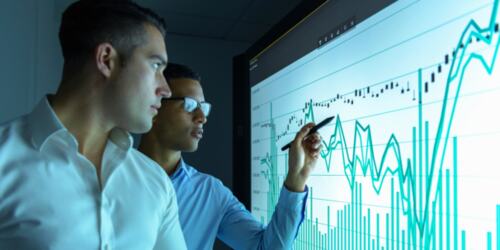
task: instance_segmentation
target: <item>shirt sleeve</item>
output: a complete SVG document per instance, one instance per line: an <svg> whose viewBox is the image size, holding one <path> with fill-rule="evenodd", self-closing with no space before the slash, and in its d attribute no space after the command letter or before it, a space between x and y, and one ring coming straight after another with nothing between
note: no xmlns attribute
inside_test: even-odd
<svg viewBox="0 0 500 250"><path fill-rule="evenodd" d="M165 214L161 222L160 228L157 240L154 247L154 250L170 250L168 249L183 250L187 248L179 220L178 212L178 208L176 194L170 179L168 179L167 184L167 196L165 200L166 201Z"/></svg>
<svg viewBox="0 0 500 250"><path fill-rule="evenodd" d="M290 192L284 187L282 188L279 199L271 220L267 226L265 226L257 220L234 196L226 187L228 200L224 215L220 224L218 234L219 238L234 249L291 249L293 242L297 235L299 228L303 221L305 216L305 208L308 191L307 186L305 192L300 193Z"/></svg>

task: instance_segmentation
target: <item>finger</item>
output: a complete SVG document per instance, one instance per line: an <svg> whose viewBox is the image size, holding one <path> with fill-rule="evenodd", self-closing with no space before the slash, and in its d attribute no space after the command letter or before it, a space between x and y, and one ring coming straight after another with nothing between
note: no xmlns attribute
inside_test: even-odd
<svg viewBox="0 0 500 250"><path fill-rule="evenodd" d="M305 125L301 128L301 129L296 135L296 136L294 140L294 144L298 144L298 143L302 142L309 132L310 130L314 125L314 123L309 123Z"/></svg>
<svg viewBox="0 0 500 250"><path fill-rule="evenodd" d="M321 152L321 149L322 145L320 141L312 141L314 142L306 143L304 141L304 146L306 154L310 157L311 157L315 154L317 154Z"/></svg>
<svg viewBox="0 0 500 250"><path fill-rule="evenodd" d="M318 148L321 145L322 139L318 132L315 133L310 135L306 137L304 141L303 142L306 147Z"/></svg>
<svg viewBox="0 0 500 250"><path fill-rule="evenodd" d="M314 133L309 135L307 135L304 139L304 140L313 142L313 143L317 141L321 141L321 137L319 133L317 132Z"/></svg>

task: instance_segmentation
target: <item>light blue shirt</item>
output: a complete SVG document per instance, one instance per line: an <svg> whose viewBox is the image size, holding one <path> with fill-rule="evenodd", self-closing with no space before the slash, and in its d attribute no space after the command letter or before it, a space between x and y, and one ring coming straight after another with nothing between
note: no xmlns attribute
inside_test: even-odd
<svg viewBox="0 0 500 250"><path fill-rule="evenodd" d="M212 176L199 172L181 159L177 169L171 178L177 194L180 221L188 249L197 250L212 249L216 237L235 249L290 249L297 234L300 225L304 218L307 191L302 193L295 193L282 188L279 200L272 218L267 227L259 222L254 217L237 199L228 188L223 185L221 181Z"/></svg>
<svg viewBox="0 0 500 250"><path fill-rule="evenodd" d="M185 249L185 244L179 222L175 194L172 184L165 172L154 162L131 147L132 143L131 135L119 128L112 131L105 147L101 169L101 180L98 179L96 169L92 163L79 153L76 139L63 126L50 106L45 97L36 107L32 113L4 125L0 126L0 249L54 249L58 250L129 249Z"/></svg>

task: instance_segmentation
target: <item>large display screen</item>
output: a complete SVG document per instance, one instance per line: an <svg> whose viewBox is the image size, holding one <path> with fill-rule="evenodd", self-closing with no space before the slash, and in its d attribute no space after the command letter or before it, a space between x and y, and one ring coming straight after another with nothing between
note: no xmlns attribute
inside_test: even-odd
<svg viewBox="0 0 500 250"><path fill-rule="evenodd" d="M330 40L326 39L314 50L254 83L251 89L251 213L265 224L271 219L287 170L288 152L279 149L293 138L301 126L312 121L317 123L326 117L335 116L333 122L320 130L323 145L319 162L308 180L308 193L305 217L294 244L294 249L500 249L500 72L497 55L499 46L498 19L498 0L399 0L389 5ZM280 55L266 54L270 58Z"/></svg>

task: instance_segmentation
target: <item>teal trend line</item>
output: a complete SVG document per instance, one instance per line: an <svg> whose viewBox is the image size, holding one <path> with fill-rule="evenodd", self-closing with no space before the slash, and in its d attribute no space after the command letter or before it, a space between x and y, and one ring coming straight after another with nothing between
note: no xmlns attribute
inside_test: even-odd
<svg viewBox="0 0 500 250"><path fill-rule="evenodd" d="M465 72L471 61L477 59L483 66L488 74L492 73L499 46L498 37L494 32L499 1L495 0L489 26L482 30L475 21L471 20L463 32L456 48L457 54L453 59L446 86L436 137L430 162L428 179L426 183L426 188L423 213L419 215L418 206L412 206L413 217L418 228L422 233L429 214L429 198L435 196L437 187L434 174L442 168L454 114ZM370 174L374 190L379 193L387 175L398 176L403 200L408 201L412 198L412 205L417 204L416 176L410 171L417 166L408 159L405 167L401 155L399 143L395 135L391 134L379 164L375 159L370 126L363 126L356 120L355 127L353 153L349 154L340 116L337 116L334 132L328 142L324 141L324 150L320 153L326 164L327 171L331 170L330 164L333 152L340 148L345 174L352 189L355 182L358 163L364 176ZM488 60L478 53L470 53L469 57L464 57L468 54L469 46L468 41L476 38L490 46L494 46L494 52L492 58ZM397 161L397 166L387 166L385 162L389 157L393 157ZM405 193L404 184L408 180L410 184L410 193ZM421 145L417 145L420 147L417 165L421 165ZM447 101L450 97L453 101L453 105L448 110ZM465 44L464 48L460 49L461 44ZM419 130L421 127L421 120L419 120ZM495 39L497 44L492 44ZM421 78L418 83L421 84Z"/></svg>
<svg viewBox="0 0 500 250"><path fill-rule="evenodd" d="M433 146L425 145L425 160L423 153L423 143L429 141L428 134L429 125L425 122L425 135L422 131L423 126L422 101L422 87L421 70L419 70L419 116L418 127L413 127L413 159L402 159L400 144L394 133L391 134L379 162L375 156L370 125L364 126L357 120L355 122L354 139L351 153L348 146L342 125L341 117L337 115L334 131L328 140L323 141L323 148L321 156L325 163L327 172L331 171L333 152L340 152L340 156L343 163L343 171L352 191L356 186L357 169L361 170L363 176L371 176L372 187L378 195L385 182L386 176L393 176L398 179L403 212L408 218L408 228L406 233L403 229L402 241L408 240L408 248L412 245L416 247L418 242L427 246L432 239L432 230L424 230L426 226L435 227L435 221L428 225L430 206L435 210L436 204L444 205L435 200L431 202L431 196L437 200L439 188L439 179L435 180L443 170L443 166L458 99L465 74L469 64L476 59L490 76L493 71L500 43L495 30L499 0L495 0L493 5L489 25L485 28L481 28L474 19L468 23L460 37L455 50L445 87L440 116ZM277 166L276 130L272 114L272 103L271 106L270 120L271 136L271 151L260 163L267 165L270 172L267 177L269 182L268 207L276 205L278 195ZM495 49L490 59L479 53L470 52L470 46L468 41L475 39ZM456 217L457 199L457 187L453 187L453 202L450 202L449 191L449 173L447 169L446 174L446 212L450 211L452 206ZM311 100L304 118L304 122L314 121L313 105ZM497 205L497 250L500 250L500 207ZM455 186L457 177L456 166L456 138L454 138L454 165L453 181ZM346 220L344 211L344 221L339 230L344 236L343 245L347 241ZM447 246L448 250L450 246L449 212L447 213L446 234ZM454 243L457 243L457 221L454 217ZM417 175L417 166L422 173L425 164L425 174ZM274 207L268 210L268 221L270 218ZM368 209L368 230L370 230L370 213ZM395 160L395 165L388 165L389 160ZM433 149L430 158L427 154L428 149ZM424 186L426 191L418 191ZM309 221L313 222L312 213ZM420 231L420 237L415 236ZM447 100L451 100L450 107ZM423 175L425 180L422 185Z"/></svg>

